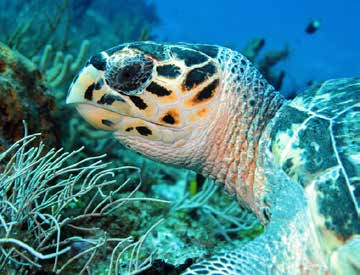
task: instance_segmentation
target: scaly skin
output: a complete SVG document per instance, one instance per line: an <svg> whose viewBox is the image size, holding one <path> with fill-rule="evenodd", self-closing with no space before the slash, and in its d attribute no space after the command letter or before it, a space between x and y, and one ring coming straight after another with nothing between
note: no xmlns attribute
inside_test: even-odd
<svg viewBox="0 0 360 275"><path fill-rule="evenodd" d="M263 181L262 168L256 164L260 161L261 153L258 149L259 145L259 140L269 122L284 102L284 98L274 90L252 65L247 62L243 73L240 72L241 67L233 74L227 74L233 64L241 64L241 60L246 60L240 53L224 50L219 55L219 64L230 64L222 68L223 81L222 94L222 100L218 107L218 111L213 130L209 130L208 137L201 155L205 157L204 161L196 167L199 172L214 179L218 182L225 183L227 189L233 193L262 220L266 220L263 214ZM240 80L236 78L238 74L242 76Z"/></svg>
<svg viewBox="0 0 360 275"><path fill-rule="evenodd" d="M325 259L319 244L302 186L288 177L269 152L271 130L276 117L287 104L282 96L274 90L244 56L228 49L215 46L183 44L159 44L147 42L140 42L121 45L92 57L71 86L67 102L76 105L81 115L96 127L114 132L115 136L127 147L157 161L191 169L225 184L228 190L253 211L267 227L264 234L240 249L190 267L186 274L276 274L323 273L327 271Z"/></svg>

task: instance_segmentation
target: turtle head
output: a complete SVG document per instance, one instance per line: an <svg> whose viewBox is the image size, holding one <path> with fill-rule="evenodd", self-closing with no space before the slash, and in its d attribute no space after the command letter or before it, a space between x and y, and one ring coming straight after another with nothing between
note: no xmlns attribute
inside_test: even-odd
<svg viewBox="0 0 360 275"><path fill-rule="evenodd" d="M201 150L200 144L205 142L215 118L220 100L216 100L219 96L221 81L219 75L219 65L214 58L217 53L217 46L203 46L187 44L159 44L151 42L135 42L121 45L100 53L90 58L85 66L74 79L71 85L67 99L67 103L74 104L79 112L89 123L98 128L105 130L113 131L116 137L126 146L146 156L157 160L182 166L195 154Z"/></svg>

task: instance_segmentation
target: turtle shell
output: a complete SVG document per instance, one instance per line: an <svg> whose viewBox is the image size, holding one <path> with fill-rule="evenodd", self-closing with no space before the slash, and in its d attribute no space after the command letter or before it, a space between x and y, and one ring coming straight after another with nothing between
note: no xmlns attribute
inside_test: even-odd
<svg viewBox="0 0 360 275"><path fill-rule="evenodd" d="M307 197L310 212L323 249L328 252L340 246L353 236L360 233L359 207L360 185L360 78L329 80L313 87L299 95L292 101L281 109L275 120L271 133L270 148L275 158L280 164L285 172L303 186Z"/></svg>

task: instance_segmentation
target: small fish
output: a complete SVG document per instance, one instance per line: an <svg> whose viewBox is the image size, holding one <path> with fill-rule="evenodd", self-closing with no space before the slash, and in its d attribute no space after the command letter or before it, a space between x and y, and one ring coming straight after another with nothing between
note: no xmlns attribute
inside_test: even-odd
<svg viewBox="0 0 360 275"><path fill-rule="evenodd" d="M196 195L201 189L205 182L206 178L204 177L200 174L196 174L196 177L190 183L189 191L192 196Z"/></svg>
<svg viewBox="0 0 360 275"><path fill-rule="evenodd" d="M315 33L320 27L321 24L319 20L312 20L308 25L305 30L307 32L305 33L311 34Z"/></svg>

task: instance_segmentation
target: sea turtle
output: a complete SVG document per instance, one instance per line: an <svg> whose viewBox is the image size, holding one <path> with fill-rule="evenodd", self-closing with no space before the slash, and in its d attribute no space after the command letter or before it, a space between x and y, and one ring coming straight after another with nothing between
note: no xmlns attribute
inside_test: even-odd
<svg viewBox="0 0 360 275"><path fill-rule="evenodd" d="M206 261L191 266L184 274L290 274L307 273L360 274L360 236L359 205L360 183L360 79L355 78L330 80L315 86L300 94L293 101L288 101L267 82L253 65L242 54L223 47L198 44L175 43L135 42L120 45L92 56L71 85L66 103L75 104L77 109L84 118L97 128L112 131L124 145L154 160L194 170L221 183L244 204L251 209L266 226L265 232L253 241L235 251L215 256Z"/></svg>

